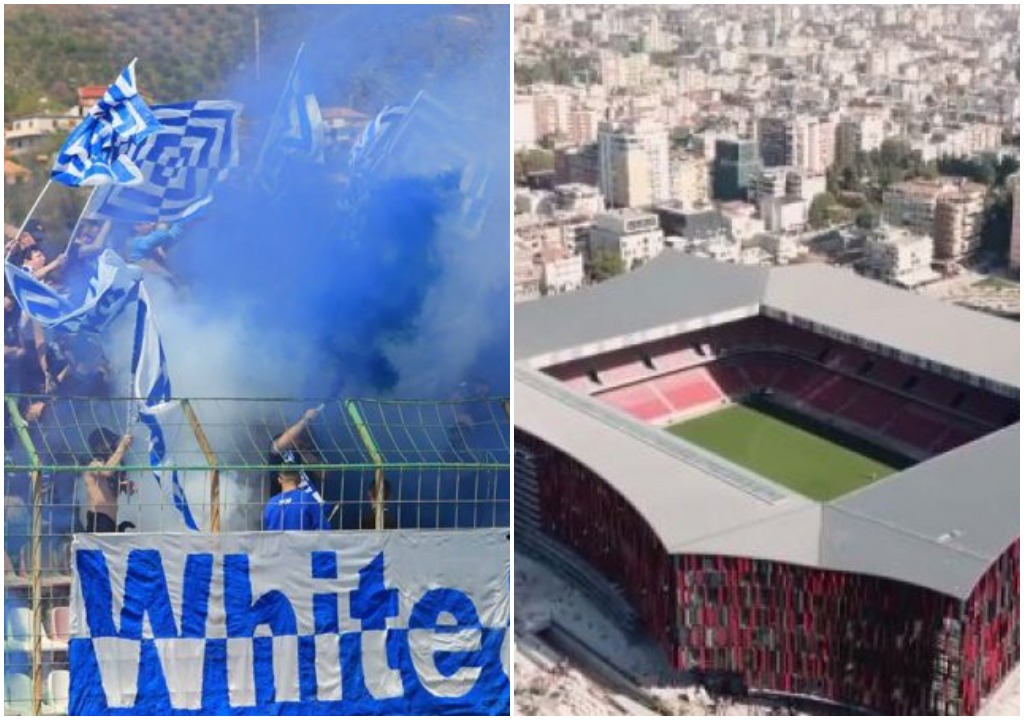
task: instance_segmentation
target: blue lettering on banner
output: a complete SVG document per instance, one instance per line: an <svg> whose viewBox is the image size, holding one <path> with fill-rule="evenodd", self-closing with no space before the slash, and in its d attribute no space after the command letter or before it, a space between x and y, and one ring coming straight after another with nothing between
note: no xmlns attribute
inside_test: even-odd
<svg viewBox="0 0 1024 720"><path fill-rule="evenodd" d="M103 550L78 548L75 553L79 614L69 646L70 714L231 714L330 715L509 714L509 680L501 656L509 627L485 627L473 596L457 588L439 587L422 577L413 594L388 584L404 582L385 573L386 552L363 556L362 567L346 567L344 557L323 549L303 554L309 586L254 593L253 557L246 553L207 553L189 553L176 559L177 576L165 568L171 553L142 546L127 552L119 575ZM505 567L493 573L498 594L507 606ZM398 627L400 594L410 605L406 627ZM312 609L305 625L297 620L297 608ZM491 587L476 597L494 597ZM347 595L347 615L338 611ZM307 593L304 605L296 593Z"/></svg>

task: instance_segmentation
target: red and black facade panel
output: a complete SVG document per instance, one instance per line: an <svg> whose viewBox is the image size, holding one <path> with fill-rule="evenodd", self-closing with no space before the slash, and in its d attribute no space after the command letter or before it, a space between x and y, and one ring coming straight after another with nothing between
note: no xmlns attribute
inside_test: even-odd
<svg viewBox="0 0 1024 720"><path fill-rule="evenodd" d="M660 541L633 506L595 474L574 459L525 433L517 430L515 440L517 446L526 447L536 455L538 496L543 530L573 548L606 578L620 586L652 637L669 653L673 647L675 612L673 602L673 564Z"/></svg>
<svg viewBox="0 0 1024 720"><path fill-rule="evenodd" d="M1019 539L983 575L967 602L896 580L741 557L686 555L671 557L634 507L593 472L564 453L518 430L515 442L536 453L539 502L544 530L572 547L606 577L621 586L647 628L678 669L739 675L749 688L812 696L888 714L971 714L1017 663L1019 648Z"/></svg>

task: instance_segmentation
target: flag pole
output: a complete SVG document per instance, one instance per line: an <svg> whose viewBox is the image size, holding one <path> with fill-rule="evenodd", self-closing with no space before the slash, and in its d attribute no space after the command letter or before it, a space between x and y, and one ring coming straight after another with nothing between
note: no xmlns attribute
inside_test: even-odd
<svg viewBox="0 0 1024 720"><path fill-rule="evenodd" d="M266 133L258 155L255 169L253 175L254 177L258 176L263 164L264 160L270 141L272 137L275 124L295 75L297 71L299 61L306 43L302 42L299 47L274 111L270 119Z"/></svg>
<svg viewBox="0 0 1024 720"><path fill-rule="evenodd" d="M38 206L44 196L53 183L53 178L49 179L40 192L21 225L18 230L10 249L5 254L5 262L7 261L21 235Z"/></svg>
<svg viewBox="0 0 1024 720"><path fill-rule="evenodd" d="M65 256L67 255L74 240L78 229L83 218L90 206L95 194L98 189L98 186L93 186L86 202L78 216L69 236L69 240L62 253L61 254Z"/></svg>

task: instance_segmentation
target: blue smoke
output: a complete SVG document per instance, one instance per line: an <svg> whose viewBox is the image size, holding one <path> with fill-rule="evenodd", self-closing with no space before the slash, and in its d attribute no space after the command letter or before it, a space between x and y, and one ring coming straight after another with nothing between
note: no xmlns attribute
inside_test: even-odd
<svg viewBox="0 0 1024 720"><path fill-rule="evenodd" d="M261 80L255 83L252 66L243 70L228 97L245 102L243 160L203 218L195 221L173 251L172 267L187 285L187 293L167 293L163 298L176 309L159 315L178 395L223 393L232 386L245 395L449 397L467 383L501 396L509 391L509 67L508 8L367 7L267 9ZM352 179L344 142L329 148L322 162L291 158L268 192L253 176L256 159L299 44L304 42L304 81L323 107L349 106L371 118L386 105L410 103L420 92L426 100L411 114L396 154L356 182ZM195 363L196 339L216 334L226 345L212 363ZM474 216L466 213L468 182L484 174L488 181L474 202ZM217 375L232 377L215 388L212 381Z"/></svg>

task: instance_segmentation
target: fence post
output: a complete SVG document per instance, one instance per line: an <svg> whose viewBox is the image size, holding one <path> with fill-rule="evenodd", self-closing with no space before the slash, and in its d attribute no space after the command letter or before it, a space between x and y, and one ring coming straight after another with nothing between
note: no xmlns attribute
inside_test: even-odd
<svg viewBox="0 0 1024 720"><path fill-rule="evenodd" d="M384 481L383 458L354 400L347 400L345 403L346 409L350 417L355 424L361 439L375 466L376 464L373 506L375 522L375 529L379 530L384 529L384 500L383 495Z"/></svg>
<svg viewBox="0 0 1024 720"><path fill-rule="evenodd" d="M41 594L41 523L42 487L39 455L31 439L26 423L21 415L14 397L8 396L5 401L18 436L29 457L31 465L35 468L31 473L32 514L31 561L32 568L31 589L32 637L31 644L32 686L32 714L41 716L42 702L42 656L41 643L43 628Z"/></svg>
<svg viewBox="0 0 1024 720"><path fill-rule="evenodd" d="M210 531L215 534L219 532L220 518L220 498L218 461L200 422L188 399L181 400L183 410L211 471L210 496L211 509L210 520Z"/></svg>

